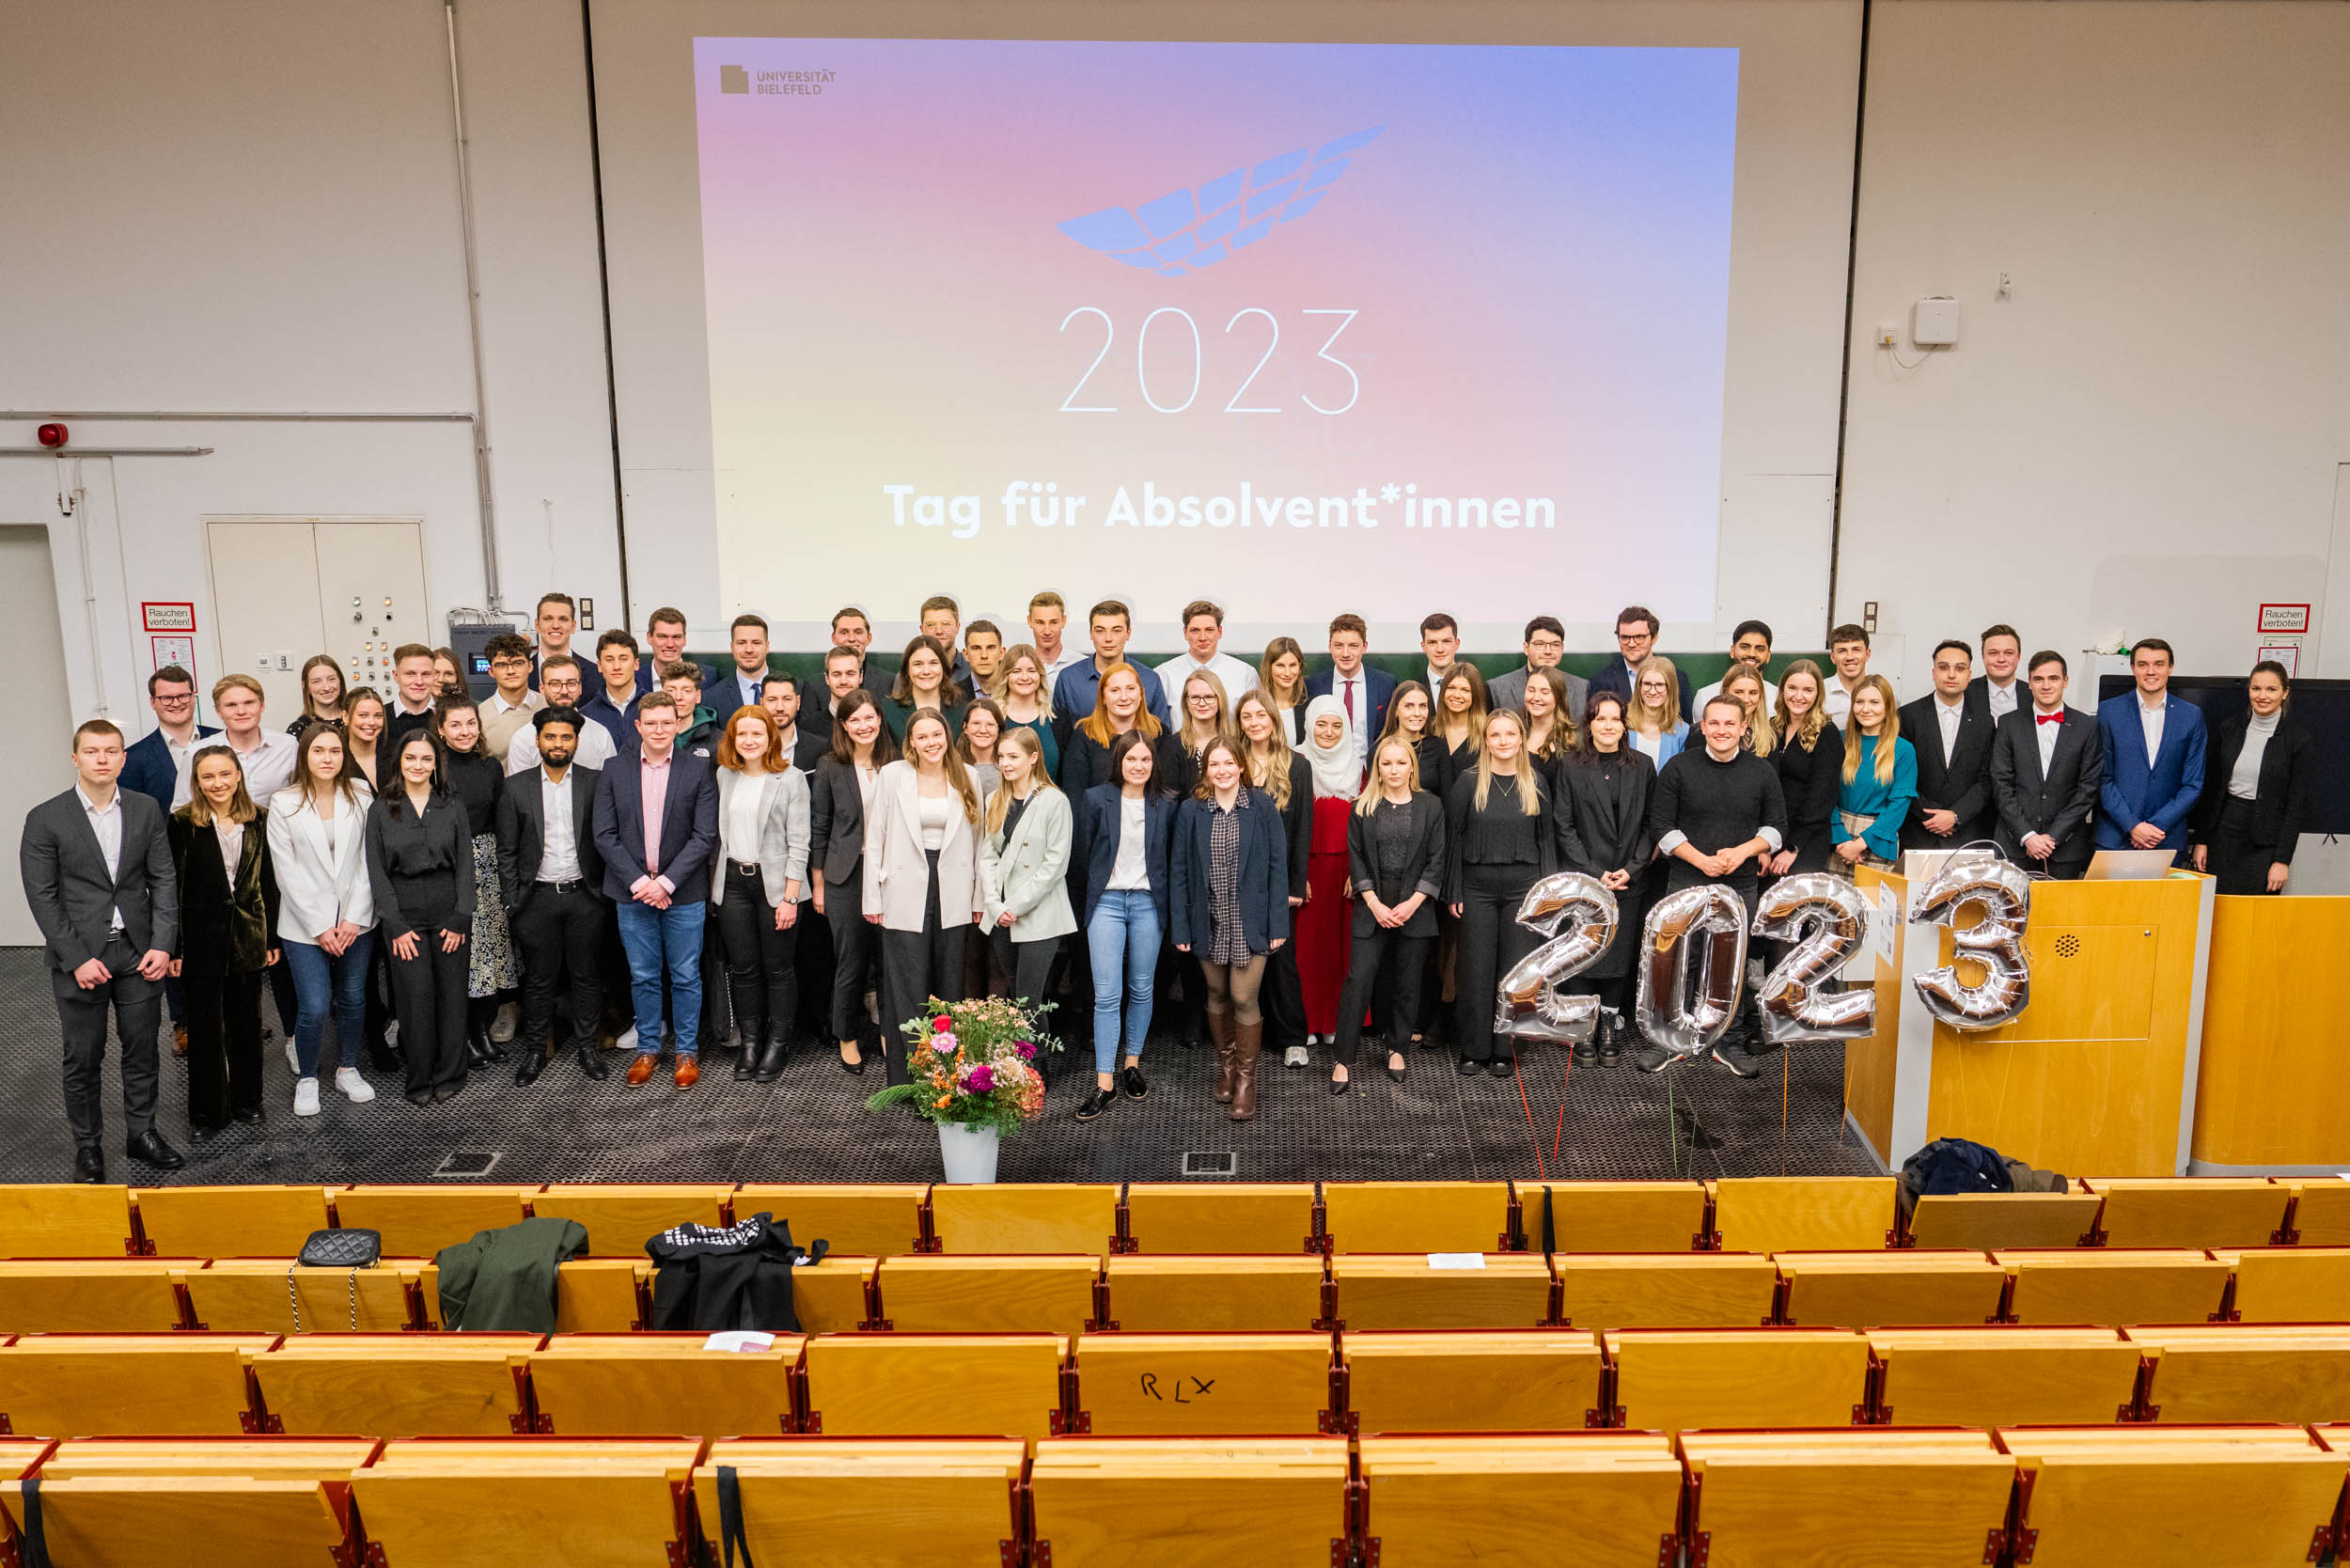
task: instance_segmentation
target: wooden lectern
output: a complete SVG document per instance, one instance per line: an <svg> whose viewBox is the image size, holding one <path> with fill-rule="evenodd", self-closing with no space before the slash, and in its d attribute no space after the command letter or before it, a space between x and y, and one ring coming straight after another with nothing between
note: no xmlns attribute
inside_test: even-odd
<svg viewBox="0 0 2350 1568"><path fill-rule="evenodd" d="M2030 1002L2015 1023L1969 1034L1935 1022L1918 996L1910 976L1952 962L1949 930L1904 922L1912 883L1905 876L1861 868L1857 882L1875 902L1871 928L1877 1002L1875 1033L1846 1043L1846 1115L1855 1129L1890 1169L1935 1137L1961 1137L2067 1176L2174 1176L2187 1171L2215 882L2182 870L2158 881L2034 881L2026 948L2030 969Z"/></svg>

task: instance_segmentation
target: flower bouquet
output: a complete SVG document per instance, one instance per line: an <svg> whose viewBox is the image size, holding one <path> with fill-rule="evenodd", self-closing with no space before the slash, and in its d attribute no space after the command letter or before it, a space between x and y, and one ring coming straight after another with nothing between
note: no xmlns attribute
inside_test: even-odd
<svg viewBox="0 0 2350 1568"><path fill-rule="evenodd" d="M1010 998L982 998L948 1004L932 997L926 1014L900 1026L910 1044L910 1083L884 1088L868 1098L869 1110L902 1104L938 1126L949 1179L993 1181L996 1139L1042 1113L1046 1092L1038 1063L1041 1051L1059 1049L1059 1043L1040 1027L1040 1021ZM977 1160L966 1174L957 1174L958 1158Z"/></svg>

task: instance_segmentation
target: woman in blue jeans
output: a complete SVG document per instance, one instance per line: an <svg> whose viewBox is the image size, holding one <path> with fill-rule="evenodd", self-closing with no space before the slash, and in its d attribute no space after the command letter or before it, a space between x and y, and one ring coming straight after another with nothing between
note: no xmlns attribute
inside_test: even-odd
<svg viewBox="0 0 2350 1568"><path fill-rule="evenodd" d="M1108 747L1108 770L1113 780L1088 789L1078 810L1073 860L1086 871L1085 924L1092 971L1097 1088L1078 1107L1076 1120L1090 1121L1113 1105L1121 1087L1128 1099L1142 1100L1149 1090L1138 1063L1152 1016L1153 975L1169 913L1168 849L1176 805L1164 790L1151 741L1137 729L1119 733ZM1117 1073L1122 1022L1125 1063Z"/></svg>
<svg viewBox="0 0 2350 1568"><path fill-rule="evenodd" d="M299 737L296 777L270 802L266 833L279 886L278 935L297 996L295 1115L306 1117L320 1113L319 1066L323 1027L330 1011L335 1015L341 1065L336 1074L337 1087L352 1103L371 1101L375 1094L356 1065L364 1027L366 987L376 919L364 843L365 824L373 792L348 754L342 731L321 722Z"/></svg>

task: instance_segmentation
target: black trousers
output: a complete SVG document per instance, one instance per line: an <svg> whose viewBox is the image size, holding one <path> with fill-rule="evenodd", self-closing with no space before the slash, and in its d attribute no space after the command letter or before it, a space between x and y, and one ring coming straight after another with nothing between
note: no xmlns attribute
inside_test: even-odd
<svg viewBox="0 0 2350 1568"><path fill-rule="evenodd" d="M2267 896L2268 869L2279 860L2278 845L2256 845L2249 837L2255 814L2255 803L2231 794L2225 798L2208 847L2207 863L2217 881L2217 894L2233 896Z"/></svg>
<svg viewBox="0 0 2350 1568"><path fill-rule="evenodd" d="M1418 1015L1420 995L1435 936L1433 930L1423 935L1407 935L1402 930L1383 928L1353 936L1349 972L1341 996L1334 1053L1338 1061L1352 1068L1356 1061L1364 1012L1375 991L1392 991L1386 1036L1391 1050L1403 1048L1399 1035Z"/></svg>
<svg viewBox="0 0 2350 1568"><path fill-rule="evenodd" d="M812 903L804 903L794 926L794 961L798 975L800 1002L799 1031L806 1037L832 1044L834 1032L831 1014L834 948L829 919L815 913Z"/></svg>
<svg viewBox="0 0 2350 1568"><path fill-rule="evenodd" d="M701 1002L697 1042L701 1048L715 1049L725 1045L728 1025L729 996L726 982L730 964L725 931L714 911L706 911L700 962ZM666 981L665 969L665 1002L666 998Z"/></svg>
<svg viewBox="0 0 2350 1568"><path fill-rule="evenodd" d="M1283 1052L1292 1045L1303 1045L1308 1032L1301 980L1295 959L1296 944L1292 938L1269 954L1266 973L1260 990L1260 1007L1263 1019L1263 1037L1265 1048ZM1292 921L1297 911L1292 908Z"/></svg>
<svg viewBox="0 0 2350 1568"><path fill-rule="evenodd" d="M1471 864L1462 867L1462 915L1457 969L1455 1048L1459 1056L1483 1061L1511 1053L1493 1032L1498 977L1538 944L1537 934L1519 925L1515 917L1527 891L1540 875L1540 866Z"/></svg>
<svg viewBox="0 0 2350 1568"><path fill-rule="evenodd" d="M593 1047L598 1042L603 990L602 938L610 907L583 883L536 885L510 924L523 964L523 1007L515 1043L525 1054L545 1051L562 982L568 978L573 1044Z"/></svg>
<svg viewBox="0 0 2350 1568"><path fill-rule="evenodd" d="M996 964L1010 978L1010 996L1026 1008L1045 1001L1050 971L1065 939L1057 936L1026 941L1015 941L1010 929L998 926L990 930L989 938Z"/></svg>
<svg viewBox="0 0 2350 1568"><path fill-rule="evenodd" d="M799 1018L799 988L795 930L776 930L774 907L768 902L761 871L756 865L746 870L730 860L724 864L724 897L713 911L724 933L727 980L734 1018L747 1050L773 1026L788 1040Z"/></svg>
<svg viewBox="0 0 2350 1568"><path fill-rule="evenodd" d="M923 928L916 933L882 928L882 1027L889 1083L909 1082L908 1046L899 1026L926 1012L930 996L950 1001L962 999L965 944L972 928L968 921L951 927L941 924L936 851L928 852L928 872Z"/></svg>
<svg viewBox="0 0 2350 1568"><path fill-rule="evenodd" d="M261 995L268 971L210 970L184 964L182 980L188 1034L188 1121L192 1127L220 1128L227 1123L233 1109L258 1107L261 1102Z"/></svg>
<svg viewBox="0 0 2350 1568"><path fill-rule="evenodd" d="M442 951L442 921L454 917L447 906L415 922L416 954L405 961L393 952L389 962L394 1010L400 1022L400 1043L407 1069L406 1089L411 1095L436 1089L462 1087L466 1074L465 1032L467 1019L469 952L467 942L461 941L453 953ZM378 939L388 953L392 950L392 940L380 931ZM403 913L412 901L400 900Z"/></svg>
<svg viewBox="0 0 2350 1568"><path fill-rule="evenodd" d="M63 1095L67 1118L78 1150L100 1148L104 1127L100 1098L108 1011L112 1011L119 1044L126 1133L132 1139L152 1129L158 1075L157 1038L162 1020L162 986L136 974L139 955L120 933L115 934L100 956L115 976L109 982L86 992L77 988L70 976L53 976L53 988L63 985L70 994L55 996L63 1043Z"/></svg>
<svg viewBox="0 0 2350 1568"><path fill-rule="evenodd" d="M830 976L831 1027L837 1043L865 1040L868 1021L863 999L868 989L879 989L882 953L879 929L863 918L861 860L842 881L825 885L825 920L830 932L834 961Z"/></svg>

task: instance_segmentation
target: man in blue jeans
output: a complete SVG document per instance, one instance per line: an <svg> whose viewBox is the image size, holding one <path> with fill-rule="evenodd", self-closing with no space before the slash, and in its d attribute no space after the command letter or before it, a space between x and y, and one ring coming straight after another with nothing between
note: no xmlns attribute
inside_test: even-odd
<svg viewBox="0 0 2350 1568"><path fill-rule="evenodd" d="M711 857L716 840L717 799L712 762L676 748L680 717L674 698L657 689L635 701L636 754L614 759L600 774L593 815L593 836L605 866L603 891L614 902L629 969L640 1046L625 1078L632 1087L644 1085L652 1074L662 1038L664 972L676 1043L675 1086L691 1089L699 1076L696 1056L701 1001L700 963Z"/></svg>

